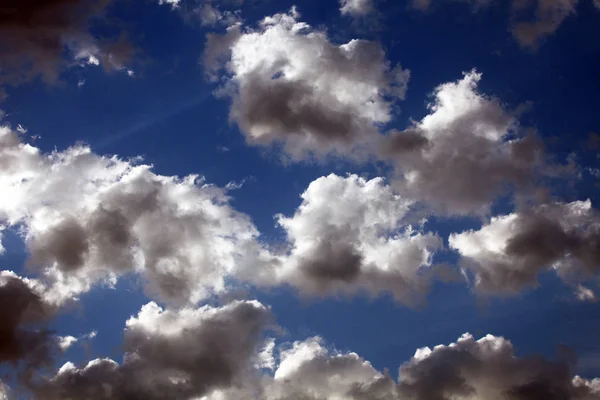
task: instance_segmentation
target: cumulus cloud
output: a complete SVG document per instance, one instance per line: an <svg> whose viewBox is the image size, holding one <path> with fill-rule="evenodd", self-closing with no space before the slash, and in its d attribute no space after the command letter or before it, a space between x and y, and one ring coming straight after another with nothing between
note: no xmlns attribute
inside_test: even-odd
<svg viewBox="0 0 600 400"><path fill-rule="evenodd" d="M80 369L70 362L63 365L55 376L37 387L37 398L41 400L68 399L74 400L105 399L188 399L200 396L217 388L235 386L254 366L257 350L262 342L262 332L269 327L272 321L269 309L255 301L239 301L220 307L185 308L175 311L162 309L155 303L147 303L137 315L126 322L123 349L126 353L122 364L109 359L95 359Z"/></svg>
<svg viewBox="0 0 600 400"><path fill-rule="evenodd" d="M74 63L102 64L106 69L121 69L124 63L128 62L133 54L133 49L123 37L118 40L105 40L94 37L90 32L91 25L103 17L106 11L112 4L112 0L89 1L79 0L5 0L2 5L3 9L0 21L0 86L15 85L40 77L47 83L55 83L62 71ZM68 56L64 57L66 47Z"/></svg>
<svg viewBox="0 0 600 400"><path fill-rule="evenodd" d="M290 252L278 271L280 281L289 283L308 293L354 293L363 290L375 296L387 292L393 294L398 300L410 304L418 301L425 291L430 277L433 252L443 247L442 240L435 234L421 232L407 224L404 218L412 203L395 194L389 185L385 185L382 178L376 178L368 181L355 175L343 177L332 174L313 181L302 195L302 203L292 217L278 216L278 222L285 231L291 246Z"/></svg>
<svg viewBox="0 0 600 400"><path fill-rule="evenodd" d="M435 89L433 102L429 106L430 114L403 131L391 131L381 142L380 154L396 165L397 184L401 193L412 199L423 201L431 206L435 212L464 215L474 213L484 214L488 211L491 202L510 187L522 187L532 183L536 167L540 165L543 149L541 142L533 135L522 137L519 133L515 116L507 111L497 99L488 97L478 92L477 87L482 75L472 70L459 81L442 84Z"/></svg>
<svg viewBox="0 0 600 400"><path fill-rule="evenodd" d="M526 287L536 284L538 275L544 270L553 270L568 281L575 279L587 279L597 274L600 267L600 216L589 200L569 203L551 203L512 213L508 215L495 217L480 229L453 234L449 238L450 247L456 250L462 256L461 265L474 274L476 288L482 292L493 293L515 293Z"/></svg>
<svg viewBox="0 0 600 400"><path fill-rule="evenodd" d="M245 392L237 389L212 393L201 400L238 400L250 398L269 400L344 400L348 399L357 400L467 400L471 399L518 400L544 399L579 400L592 400L600 397L600 379L586 380L573 374L573 362L567 359L549 360L537 356L517 357L511 342L505 338L488 335L478 340L469 334L464 334L455 343L417 350L413 358L400 366L397 382L387 371L379 372L367 361L355 353L327 349L320 338L311 338L302 342L295 342L290 349L281 351L279 357L280 362L273 377L265 377L261 382L261 388Z"/></svg>
<svg viewBox="0 0 600 400"><path fill-rule="evenodd" d="M575 13L578 0L514 0L512 4L513 12L513 20L512 33L521 46L535 48L541 40L555 32L566 18ZM528 20L521 15L528 12L535 3L535 15L532 20Z"/></svg>
<svg viewBox="0 0 600 400"><path fill-rule="evenodd" d="M249 143L261 145L282 144L288 155L295 159L310 155L322 155L328 153L358 154L370 145L369 139L378 134L378 125L388 123L392 117L395 100L403 99L410 73L386 60L384 51L378 43L362 40L354 40L342 45L333 44L324 32L311 29L309 25L298 20L299 15L294 8L288 13L265 17L256 29L231 28L225 36L208 36L204 61L209 74L214 77L220 64L225 67L227 82L220 92L233 98L229 118L237 123ZM225 57L226 63L217 63Z"/></svg>
<svg viewBox="0 0 600 400"><path fill-rule="evenodd" d="M432 348L424 348L417 351L413 359L401 366L398 389L402 399L428 400L435 399L469 399L473 398L511 400L542 399L593 399L600 395L600 380L588 381L573 376L573 366L569 360L548 361L540 357L517 357L511 342L505 338L488 335L478 340L466 333L458 341L447 346L441 345Z"/></svg>
<svg viewBox="0 0 600 400"><path fill-rule="evenodd" d="M48 364L51 360L54 352L58 350L57 342L51 332L45 328L45 324L54 311L52 307L45 303L39 292L41 288L38 282L19 277L11 271L0 271L0 328L0 365L10 363L14 366L22 365L26 370ZM2 392L2 385L0 385L0 395Z"/></svg>
<svg viewBox="0 0 600 400"><path fill-rule="evenodd" d="M349 15L354 17L358 17L366 15L370 13L374 10L373 0L340 0L340 13L343 15Z"/></svg>
<svg viewBox="0 0 600 400"><path fill-rule="evenodd" d="M0 200L0 224L19 228L30 253L29 264L41 270L49 289L44 295L49 302L60 304L89 290L95 282L113 284L120 275L130 272L140 272L147 282L147 293L171 304L193 303L211 294L225 289L225 278L239 268L252 268L266 254L257 240L258 232L248 217L232 209L228 204L225 190L205 183L195 175L182 178L157 175L138 160L123 160L116 157L103 157L93 153L87 146L76 146L47 154L41 153L39 149L23 142L17 133L5 126L0 129L0 190L4 194Z"/></svg>

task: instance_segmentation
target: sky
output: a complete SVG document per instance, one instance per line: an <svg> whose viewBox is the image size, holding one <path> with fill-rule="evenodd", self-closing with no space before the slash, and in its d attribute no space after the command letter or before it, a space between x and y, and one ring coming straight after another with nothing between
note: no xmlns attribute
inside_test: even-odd
<svg viewBox="0 0 600 400"><path fill-rule="evenodd" d="M591 400L600 399L600 75L600 2L589 0L0 0L0 400L163 400Z"/></svg>

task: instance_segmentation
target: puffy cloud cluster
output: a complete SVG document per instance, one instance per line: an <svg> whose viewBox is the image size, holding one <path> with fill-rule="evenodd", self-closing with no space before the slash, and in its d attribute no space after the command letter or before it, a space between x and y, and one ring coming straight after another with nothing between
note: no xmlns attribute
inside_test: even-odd
<svg viewBox="0 0 600 400"><path fill-rule="evenodd" d="M183 308L176 311L162 309L154 303L145 304L136 317L132 317L126 322L123 349L126 353L124 359L120 364L110 359L95 359L80 369L71 363L65 363L52 379L38 384L36 390L38 400L51 400L58 399L85 400L113 399L117 400L144 399L148 400L197 398L217 388L233 387L241 382L245 375L252 372L256 361L257 350L262 342L262 332L272 324L270 310L256 301L239 301L220 307Z"/></svg>
<svg viewBox="0 0 600 400"><path fill-rule="evenodd" d="M525 186L533 183L535 169L542 161L543 148L540 141L534 136L519 137L515 116L504 109L499 100L488 97L478 92L477 87L482 75L474 71L465 74L461 80L440 85L434 92L434 100L430 107L431 113L404 131L393 131L382 140L380 153L396 165L399 190L408 197L428 203L436 212L463 215L487 212L493 200L511 186Z"/></svg>
<svg viewBox="0 0 600 400"><path fill-rule="evenodd" d="M373 0L340 0L340 13L343 15L348 15L354 17L358 17L366 15L370 13L374 10Z"/></svg>
<svg viewBox="0 0 600 400"><path fill-rule="evenodd" d="M181 178L157 175L151 171L151 166L142 164L137 160L123 160L116 157L104 157L94 154L88 147L78 146L44 155L39 149L21 141L17 133L4 126L0 130L0 190L4 194L0 200L0 225L19 227L30 253L30 264L41 269L49 287L44 296L49 302L60 304L85 292L96 282L114 283L120 275L129 272L140 272L147 282L148 293L172 304L194 303L210 294L224 290L226 277L237 269L250 268L267 256L257 241L258 232L248 217L233 210L227 203L226 191L206 184L196 176Z"/></svg>
<svg viewBox="0 0 600 400"><path fill-rule="evenodd" d="M215 392L202 400L238 400L250 398L269 400L347 400L371 400L378 399L395 400L466 400L470 399L503 400L559 399L564 400L594 400L600 397L600 379L586 380L572 374L573 366L571 360L561 359L555 361L547 360L540 357L517 357L511 342L505 338L488 335L476 341L471 334L463 334L456 343L417 350L413 358L401 365L397 383L386 371L382 373L373 368L371 364L356 354L328 350L318 337L294 343L291 349L282 351L279 356L280 361L273 377L264 378L261 382L262 388L245 391L237 389Z"/></svg>
<svg viewBox="0 0 600 400"><path fill-rule="evenodd" d="M291 246L290 253L278 271L279 280L289 283L308 293L353 293L362 290L374 295L384 292L392 293L398 300L410 304L418 301L425 290L430 279L433 252L443 247L442 241L436 234L419 232L406 223L405 217L412 203L395 194L390 186L384 184L380 177L368 181L355 175L341 177L333 174L313 181L302 195L302 203L292 217L279 215L278 221L285 231Z"/></svg>
<svg viewBox="0 0 600 400"><path fill-rule="evenodd" d="M479 230L453 234L449 238L449 245L462 256L461 265L474 274L476 288L484 292L495 293L515 293L528 286L536 285L538 275L543 271L551 269L566 279L585 279L597 274L600 268L600 216L589 200L569 203L551 203L516 212L511 214L492 218L490 222ZM590 298L590 289L584 290L580 289L578 296Z"/></svg>
<svg viewBox="0 0 600 400"><path fill-rule="evenodd" d="M311 155L322 155L327 153L364 154L364 148L370 146L372 137L378 134L377 126L391 121L395 100L403 99L410 73L399 66L393 66L386 60L384 51L378 43L362 40L354 40L342 45L332 44L325 32L313 30L308 24L298 21L299 15L294 8L288 14L278 14L264 18L257 29L242 30L240 26L231 28L225 36L209 35L205 55L205 65L210 74L215 74L224 59L227 82L221 92L232 97L230 118L237 123L249 143L265 145L275 143L282 144L287 154L296 159Z"/></svg>
<svg viewBox="0 0 600 400"><path fill-rule="evenodd" d="M115 41L100 40L89 32L93 22L103 17L112 0L87 1L83 0L5 0L2 4L2 13L0 17L0 86L19 84L38 77L49 83L54 83L62 71L71 64L80 62L97 65L101 63L105 69L121 69L134 53L132 47L122 39ZM65 59L65 48L68 49L69 56Z"/></svg>

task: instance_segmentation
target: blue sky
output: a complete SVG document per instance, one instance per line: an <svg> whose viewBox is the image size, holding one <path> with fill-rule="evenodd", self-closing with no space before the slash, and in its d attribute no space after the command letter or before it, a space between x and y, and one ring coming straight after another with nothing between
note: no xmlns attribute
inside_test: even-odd
<svg viewBox="0 0 600 400"><path fill-rule="evenodd" d="M591 0L424 1L360 0L295 1L243 0L16 1L8 0L0 18L0 85L5 96L0 105L0 287L5 328L0 329L0 399L375 399L600 399L600 325L599 316L600 214L597 210L600 134L600 4Z"/></svg>

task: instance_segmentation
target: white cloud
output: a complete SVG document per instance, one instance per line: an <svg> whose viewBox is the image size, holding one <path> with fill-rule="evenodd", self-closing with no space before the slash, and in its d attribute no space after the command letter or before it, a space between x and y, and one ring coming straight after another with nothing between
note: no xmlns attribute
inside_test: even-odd
<svg viewBox="0 0 600 400"><path fill-rule="evenodd" d="M57 337L58 343L58 345L62 351L65 351L69 349L72 345L78 341L78 339L72 336L59 336Z"/></svg>
<svg viewBox="0 0 600 400"><path fill-rule="evenodd" d="M535 207L531 209L493 218L479 230L472 230L457 234L452 234L449 238L450 247L458 251L462 258L461 265L476 276L476 288L484 292L497 293L515 293L528 286L536 285L538 274L545 270L553 270L569 281L573 279L585 279L597 273L600 263L600 252L597 245L600 238L600 217L589 201L579 201L570 203L553 203Z"/></svg>
<svg viewBox="0 0 600 400"><path fill-rule="evenodd" d="M0 400L10 400L12 399L11 392L10 388L1 380L0 381Z"/></svg>
<svg viewBox="0 0 600 400"><path fill-rule="evenodd" d="M180 0L160 0L157 2L161 5L163 5L165 4L169 5L174 9L178 7L180 2Z"/></svg>
<svg viewBox="0 0 600 400"><path fill-rule="evenodd" d="M461 80L440 85L434 90L435 100L429 105L430 113L403 132L393 131L381 142L381 154L396 165L397 185L401 193L410 198L427 203L436 213L458 214L487 213L491 202L509 186L525 186L531 184L536 166L541 164L542 145L534 136L520 137L515 117L506 111L499 100L482 95L476 90L482 74L472 71L465 74Z"/></svg>
<svg viewBox="0 0 600 400"><path fill-rule="evenodd" d="M84 293L96 282L112 285L120 275L130 272L141 273L147 283L148 294L157 296L161 300L177 304L194 303L214 292L225 291L225 277L235 274L236 269L260 267L259 257L268 256L257 241L258 232L248 217L230 208L225 190L204 183L202 179L193 175L182 178L153 174L151 166L142 164L137 160L123 160L116 157L101 157L83 145L43 155L37 148L25 143L6 126L0 130L0 164L4 167L0 176L0 224L20 227L31 256L30 263L40 267L49 288L44 295L47 300L58 304Z"/></svg>
<svg viewBox="0 0 600 400"><path fill-rule="evenodd" d="M594 302L598 299L597 298L594 292L590 289L580 284L576 286L575 295L577 299L577 300L585 302Z"/></svg>
<svg viewBox="0 0 600 400"><path fill-rule="evenodd" d="M390 291L400 302L416 303L424 293L431 274L431 259L433 252L443 247L442 240L435 234L418 232L405 222L404 218L412 203L396 195L390 187L385 185L382 178L376 178L368 181L355 175L343 177L332 174L313 181L302 195L302 203L292 217L278 216L278 223L284 228L291 246L290 253L277 272L281 281L289 283L307 293L354 293L363 290L374 296Z"/></svg>
<svg viewBox="0 0 600 400"><path fill-rule="evenodd" d="M283 144L287 154L295 159L313 155L332 153L363 155L374 135L378 134L378 125L389 122L392 116L395 101L404 97L410 71L393 66L386 60L384 51L378 43L362 40L353 40L341 46L331 43L325 32L313 30L308 24L298 21L299 15L293 8L289 13L265 17L256 30L246 29L243 33L240 27L230 29L226 36L208 35L204 64L210 74L215 74L224 55L228 55L225 66L229 80L220 92L233 97L230 116L239 126L250 144L268 145L275 143Z"/></svg>
<svg viewBox="0 0 600 400"><path fill-rule="evenodd" d="M349 15L355 17L359 16L363 16L372 12L374 8L373 0L340 0L340 11L342 15Z"/></svg>

